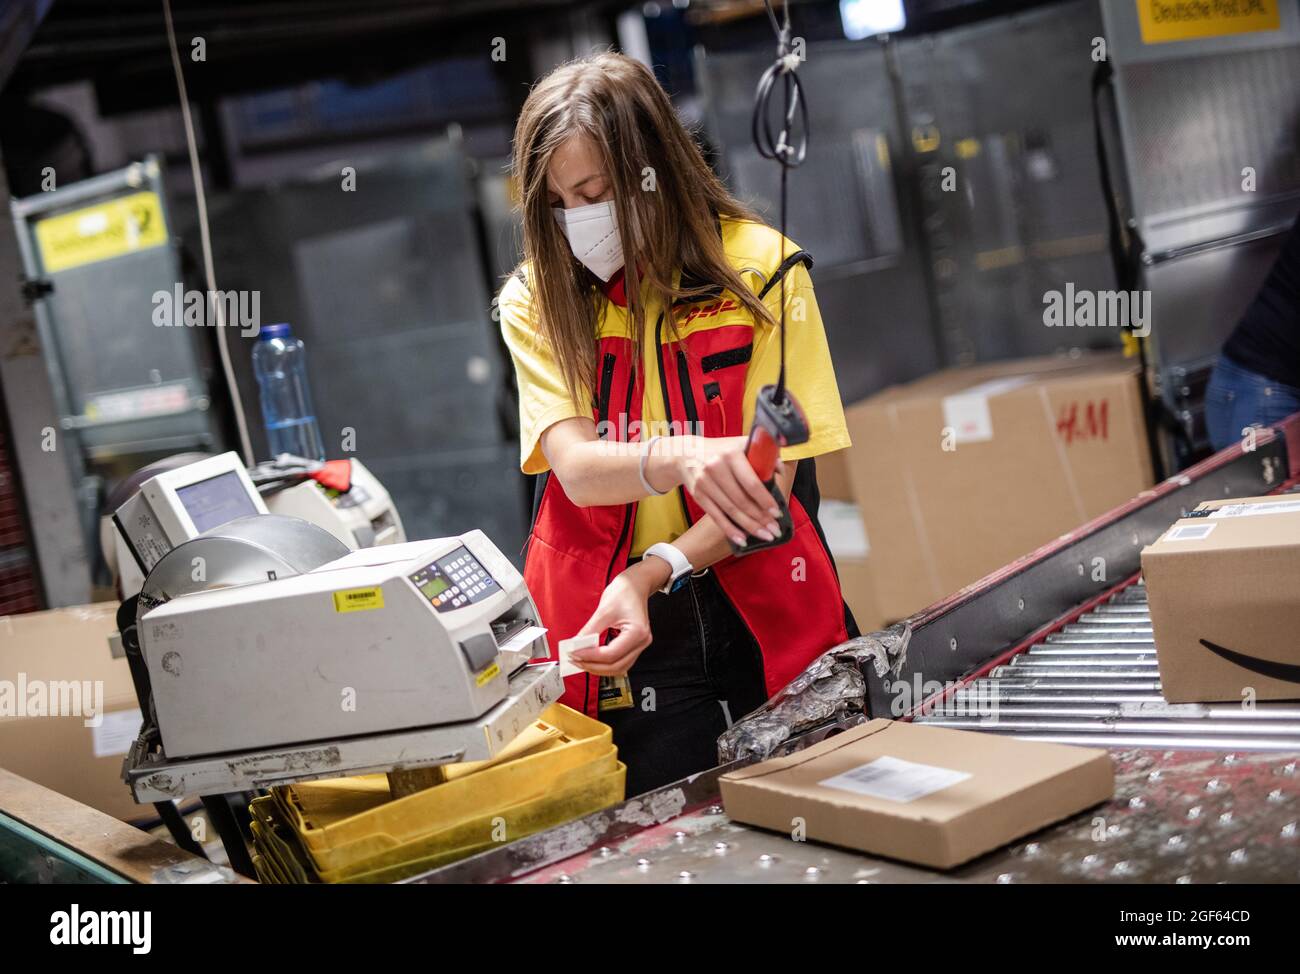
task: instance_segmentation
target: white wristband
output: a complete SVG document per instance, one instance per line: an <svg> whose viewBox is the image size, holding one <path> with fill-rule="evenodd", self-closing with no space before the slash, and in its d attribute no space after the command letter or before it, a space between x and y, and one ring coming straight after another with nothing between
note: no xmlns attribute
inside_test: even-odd
<svg viewBox="0 0 1300 974"><path fill-rule="evenodd" d="M683 552L674 545L666 542L660 542L650 546L644 553L643 557L657 557L667 562L670 568L670 577L660 591L666 594L671 592L685 576L691 574L694 570L692 565Z"/></svg>
<svg viewBox="0 0 1300 974"><path fill-rule="evenodd" d="M663 437L657 435L652 437L641 446L639 465L639 474L642 487L649 495L660 496L667 493L669 489L659 490L650 484L646 476L646 464L655 443Z"/></svg>

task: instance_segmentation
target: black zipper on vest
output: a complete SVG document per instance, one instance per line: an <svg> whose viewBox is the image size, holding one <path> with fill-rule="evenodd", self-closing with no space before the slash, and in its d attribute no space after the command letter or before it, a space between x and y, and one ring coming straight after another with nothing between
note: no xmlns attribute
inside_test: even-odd
<svg viewBox="0 0 1300 974"><path fill-rule="evenodd" d="M679 348L677 352L677 368L680 387L690 431L694 434L699 428L699 416L691 383L687 358L684 350Z"/></svg>
<svg viewBox="0 0 1300 974"><path fill-rule="evenodd" d="M657 365L662 395L669 432L672 432L673 415L667 388L665 371L663 361L662 332L663 312L661 312L655 328ZM685 498L684 487L678 486L677 492L685 520L688 525L693 524ZM691 403L693 409L693 397Z"/></svg>
<svg viewBox="0 0 1300 974"><path fill-rule="evenodd" d="M606 585L611 582L619 560L619 556L633 522L634 504L626 504L624 508L624 517L607 572ZM602 396L607 409L611 391L614 357L612 353L606 356L604 370L602 377ZM635 380L636 370L634 366L629 371L628 386L625 404L624 418L629 416L636 385ZM585 716L590 703L591 674L585 674L583 710ZM630 419L626 425L630 430Z"/></svg>
<svg viewBox="0 0 1300 974"><path fill-rule="evenodd" d="M597 403L597 411L598 423L609 419L608 412L613 379L616 362L616 357L612 352L608 352L604 355L601 373L599 393Z"/></svg>
<svg viewBox="0 0 1300 974"><path fill-rule="evenodd" d="M625 505L623 522L613 555L607 573L607 585L611 581L619 559L619 555L629 532L633 520L634 504ZM632 401L636 385L635 380L636 370L632 367L629 371L628 386L626 396L624 418L630 416ZM626 425L630 430L630 419ZM605 395L608 401L608 389Z"/></svg>

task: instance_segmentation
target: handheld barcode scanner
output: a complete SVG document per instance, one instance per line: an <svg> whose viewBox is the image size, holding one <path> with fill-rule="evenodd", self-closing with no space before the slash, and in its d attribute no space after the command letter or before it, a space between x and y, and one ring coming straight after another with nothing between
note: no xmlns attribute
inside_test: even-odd
<svg viewBox="0 0 1300 974"><path fill-rule="evenodd" d="M791 34L788 2L784 10L784 23L778 23L770 2L765 5L777 38L777 60L765 72L758 84L752 121L752 134L759 156L776 161L781 168L780 185L780 228L783 244L782 265L786 227L788 171L802 163L806 155L808 134L807 110L800 81L795 73L800 59L790 49ZM733 554L739 556L784 544L793 537L792 521L787 501L775 478L780 448L807 442L811 435L807 420L795 397L786 389L785 374L785 289L783 275L780 280L780 369L777 383L760 388L745 454L751 466L767 488L780 510L777 537L769 541L750 535L742 546L731 544ZM770 100L778 78L783 82L784 102L779 129L774 130L769 115ZM790 134L798 117L802 137L793 142Z"/></svg>
<svg viewBox="0 0 1300 974"><path fill-rule="evenodd" d="M779 532L773 540L769 541L750 535L743 546L732 545L733 553L739 556L786 543L793 536L792 521L785 495L776 481L775 472L781 448L806 442L810 436L809 426L802 409L792 394L778 385L763 386L757 397L755 413L745 452L747 460L769 491L781 512L777 522Z"/></svg>

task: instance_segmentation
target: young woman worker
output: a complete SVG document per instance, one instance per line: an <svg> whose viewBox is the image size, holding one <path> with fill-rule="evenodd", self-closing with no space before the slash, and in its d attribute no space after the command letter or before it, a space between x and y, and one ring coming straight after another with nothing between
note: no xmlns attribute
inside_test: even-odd
<svg viewBox="0 0 1300 974"><path fill-rule="evenodd" d="M525 556L525 578L552 643L579 634L611 634L607 643L572 657L585 672L567 677L563 702L611 725L632 796L716 764L716 739L731 722L763 703L818 655L856 632L816 518L818 495L812 457L849 446L841 402L807 268L812 259L738 203L713 174L652 74L636 60L610 53L563 65L537 84L526 101L515 131L513 167L522 206L524 261L498 296L501 326L515 365L520 402L522 470L544 475ZM794 535L786 544L734 557L727 541L774 537L778 509L743 454L759 388L777 381L781 279L785 278L788 386L802 405L813 434L808 442L784 450L776 478L792 509Z"/></svg>

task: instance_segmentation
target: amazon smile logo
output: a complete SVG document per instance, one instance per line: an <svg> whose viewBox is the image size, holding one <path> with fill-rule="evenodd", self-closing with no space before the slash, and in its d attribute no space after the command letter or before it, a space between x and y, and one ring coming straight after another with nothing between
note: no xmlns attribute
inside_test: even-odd
<svg viewBox="0 0 1300 974"><path fill-rule="evenodd" d="M1199 639L1200 644L1220 658L1257 674L1292 683L1300 683L1300 665L1282 663L1253 656L1231 650L1205 639Z"/></svg>

